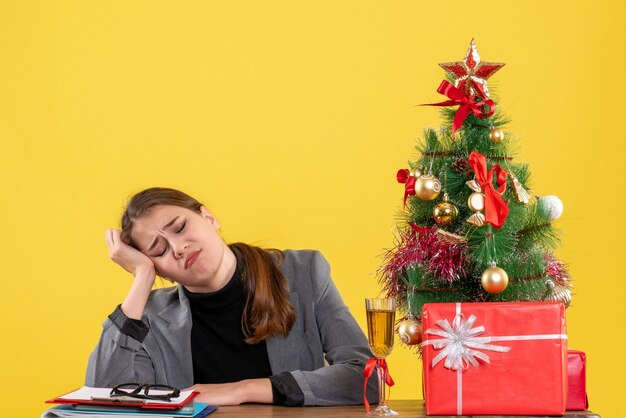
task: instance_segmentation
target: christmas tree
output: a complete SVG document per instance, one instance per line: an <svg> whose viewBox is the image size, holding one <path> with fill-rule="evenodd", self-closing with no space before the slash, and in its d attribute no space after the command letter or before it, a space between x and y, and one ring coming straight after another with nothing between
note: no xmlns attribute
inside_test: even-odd
<svg viewBox="0 0 626 418"><path fill-rule="evenodd" d="M428 105L441 107L445 124L439 131L426 129L418 145L419 159L409 162L409 168L398 170L397 180L404 185L404 204L394 248L388 251L380 271L380 278L389 297L397 297L399 309L407 314L399 327L400 338L407 344L417 344L420 340L420 318L423 304L430 302L547 301L559 301L568 306L571 299L571 282L565 265L553 255L560 241L553 224L562 214L562 204L556 196L537 197L530 191L530 171L528 165L517 161L514 154L516 138L504 130L508 120L498 111L497 104L489 93L487 80L505 64L482 62L473 39L462 61L440 64L449 77L436 90L450 100Z"/></svg>

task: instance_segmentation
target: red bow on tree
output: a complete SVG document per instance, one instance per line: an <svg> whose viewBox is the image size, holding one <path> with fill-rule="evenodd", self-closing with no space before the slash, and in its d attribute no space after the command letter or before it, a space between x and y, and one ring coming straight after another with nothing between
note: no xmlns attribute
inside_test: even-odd
<svg viewBox="0 0 626 418"><path fill-rule="evenodd" d="M472 113L478 118L483 119L492 116L495 110L495 103L490 99L484 100L476 103L473 96L466 96L462 90L456 87L448 81L444 80L436 91L452 100L431 104L424 104L430 106L449 106L460 105L454 116L452 128L453 135L462 125L469 114ZM484 106L489 106L489 110L485 112Z"/></svg>
<svg viewBox="0 0 626 418"><path fill-rule="evenodd" d="M406 202L408 195L415 195L415 189L416 177L411 175L410 170L406 169L400 169L397 173L397 179L398 183L402 183L405 184L404 202L404 206L406 206Z"/></svg>
<svg viewBox="0 0 626 418"><path fill-rule="evenodd" d="M388 371L388 367L386 362L384 358L380 358L372 357L367 362L363 373L365 378L364 381L364 404L368 413L370 410L370 406L368 401L366 392L367 388L367 384L376 367L380 368L379 369L379 378L382 374L384 377L386 384L390 387L395 384Z"/></svg>
<svg viewBox="0 0 626 418"><path fill-rule="evenodd" d="M472 150L469 157L469 164L475 172L475 179L482 189L482 192L485 196L485 221L498 229L504 224L509 212L508 206L501 196L506 189L506 179L507 173L500 165L496 164L487 172L487 165L485 156ZM496 182L499 190L495 190L492 182L494 173L496 173Z"/></svg>

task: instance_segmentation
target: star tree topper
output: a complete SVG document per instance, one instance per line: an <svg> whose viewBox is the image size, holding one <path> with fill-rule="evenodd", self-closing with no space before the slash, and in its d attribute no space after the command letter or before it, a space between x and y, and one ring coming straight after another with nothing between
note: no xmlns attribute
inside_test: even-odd
<svg viewBox="0 0 626 418"><path fill-rule="evenodd" d="M478 96L484 99L489 99L489 94L486 80L506 64L502 63L481 62L474 40L472 39L463 61L438 64L455 79L455 87L464 91L465 95L471 97Z"/></svg>

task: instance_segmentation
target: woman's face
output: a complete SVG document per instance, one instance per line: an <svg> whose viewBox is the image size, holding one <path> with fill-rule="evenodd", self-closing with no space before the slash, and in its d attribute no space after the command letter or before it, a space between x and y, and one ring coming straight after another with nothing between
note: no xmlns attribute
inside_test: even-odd
<svg viewBox="0 0 626 418"><path fill-rule="evenodd" d="M157 274L167 279L180 283L191 291L205 292L219 290L232 275L236 266L236 259L217 232L219 225L218 220L203 206L200 213L178 206L166 205L157 205L136 221L132 231L132 238L139 250L153 261Z"/></svg>

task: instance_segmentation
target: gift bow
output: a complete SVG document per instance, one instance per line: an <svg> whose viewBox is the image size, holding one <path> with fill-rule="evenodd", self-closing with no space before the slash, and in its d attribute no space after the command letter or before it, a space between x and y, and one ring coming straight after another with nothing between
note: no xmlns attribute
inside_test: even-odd
<svg viewBox="0 0 626 418"><path fill-rule="evenodd" d="M405 184L404 202L404 206L406 206L406 200L409 195L415 195L415 189L416 177L410 175L410 170L406 169L400 169L397 173L397 179L398 183L402 183Z"/></svg>
<svg viewBox="0 0 626 418"><path fill-rule="evenodd" d="M386 362L384 358L371 357L367 362L363 372L364 376L364 404L368 413L370 410L370 406L368 401L366 392L369 379L373 373L376 366L378 367L384 377L386 384L390 387L395 384L388 371L388 367ZM381 373L378 374L381 376Z"/></svg>
<svg viewBox="0 0 626 418"><path fill-rule="evenodd" d="M489 344L491 337L477 337L485 331L484 326L472 328L477 318L472 314L467 321L463 321L463 315L457 314L453 320L452 326L447 319L437 321L436 323L442 330L431 328L426 330L427 334L443 337L442 339L432 340L427 341L436 349L443 349L432 361L433 368L438 363L445 358L444 367L453 370L462 370L468 368L470 364L476 368L478 364L477 358L489 363L489 355L477 350L484 350L500 352L509 352L510 346L499 346Z"/></svg>
<svg viewBox="0 0 626 418"><path fill-rule="evenodd" d="M450 100L438 103L424 104L428 106L449 106L460 105L453 118L452 135L460 128L469 114L472 113L478 118L483 119L492 116L495 110L495 103L490 99L478 102L474 102L474 96L466 96L463 90L459 89L445 79L440 85L437 92L448 97ZM484 112L484 106L489 106L489 111Z"/></svg>
<svg viewBox="0 0 626 418"><path fill-rule="evenodd" d="M485 156L472 150L469 157L469 164L474 171L475 175L475 180L480 187L482 192L485 196L485 215L486 221L498 229L504 224L509 212L508 206L501 196L506 189L506 179L507 173L501 166L496 164L487 172L487 165ZM498 190L495 189L492 183L494 173L496 173L496 182L498 186Z"/></svg>

